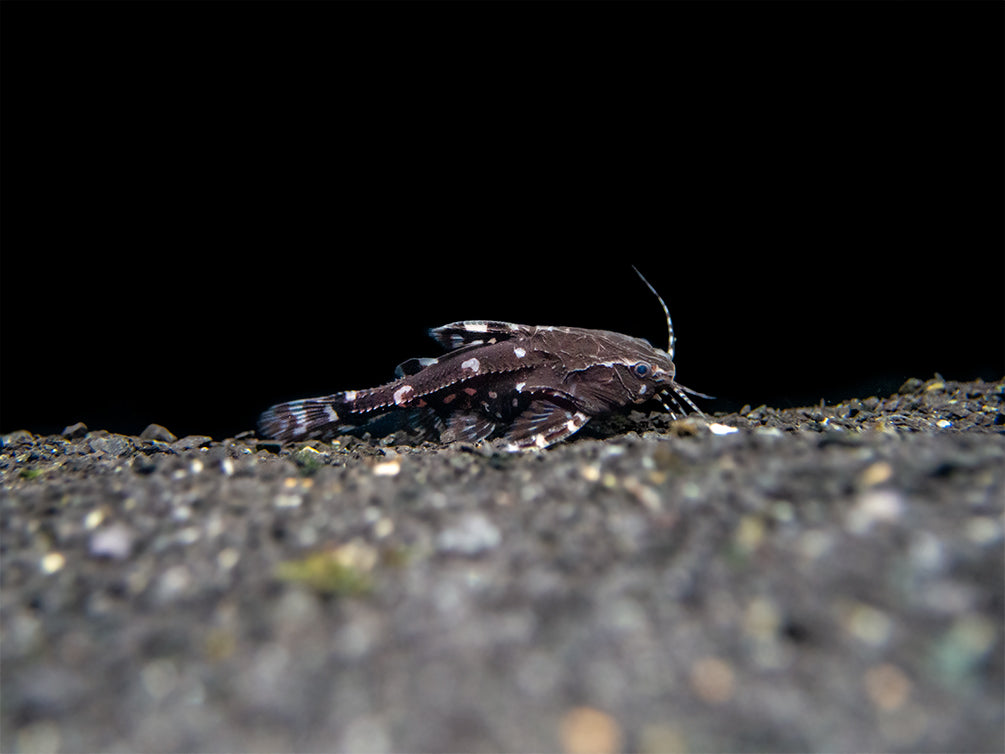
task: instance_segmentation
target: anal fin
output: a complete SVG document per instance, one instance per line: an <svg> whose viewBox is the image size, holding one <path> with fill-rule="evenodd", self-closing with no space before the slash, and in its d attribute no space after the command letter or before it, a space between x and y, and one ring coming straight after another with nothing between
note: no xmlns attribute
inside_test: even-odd
<svg viewBox="0 0 1005 754"><path fill-rule="evenodd" d="M425 407L405 410L392 410L376 414L365 422L353 427L346 428L346 433L358 436L364 436L368 434L379 437L385 437L399 431L404 431L413 442L436 438L442 433L444 426L442 420L433 409Z"/></svg>

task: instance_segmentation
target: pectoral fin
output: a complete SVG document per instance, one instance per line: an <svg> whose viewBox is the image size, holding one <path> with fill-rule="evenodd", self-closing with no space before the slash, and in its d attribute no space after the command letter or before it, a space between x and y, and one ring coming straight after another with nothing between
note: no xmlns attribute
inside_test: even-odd
<svg viewBox="0 0 1005 754"><path fill-rule="evenodd" d="M455 412L446 419L446 428L441 432L440 437L441 442L452 442L459 441L476 442L489 436L496 429L496 423L485 415L477 411L469 411L465 412Z"/></svg>
<svg viewBox="0 0 1005 754"><path fill-rule="evenodd" d="M539 398L530 402L527 407L513 422L504 436L507 443L506 449L510 451L519 451L545 448L570 436L583 427L591 419L588 415L569 406L560 404L544 398Z"/></svg>

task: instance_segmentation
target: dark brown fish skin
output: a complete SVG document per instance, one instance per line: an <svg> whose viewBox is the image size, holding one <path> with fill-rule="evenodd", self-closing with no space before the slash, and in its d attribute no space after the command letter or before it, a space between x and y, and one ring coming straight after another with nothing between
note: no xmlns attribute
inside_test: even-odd
<svg viewBox="0 0 1005 754"><path fill-rule="evenodd" d="M438 433L441 442L474 441L501 434L509 451L541 449L569 437L592 418L650 400L678 396L693 406L674 379L676 370L669 354L638 338L609 331L570 327L534 326L486 320L458 321L429 331L432 337L451 351L436 359L410 359L398 367L398 379L381 386L281 404L268 409L259 420L259 433L280 440L329 438L392 411L410 412L409 423Z"/></svg>

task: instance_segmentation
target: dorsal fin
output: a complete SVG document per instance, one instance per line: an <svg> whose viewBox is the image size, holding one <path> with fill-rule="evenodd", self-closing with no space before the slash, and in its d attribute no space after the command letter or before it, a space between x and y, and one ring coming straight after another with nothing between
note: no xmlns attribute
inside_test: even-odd
<svg viewBox="0 0 1005 754"><path fill-rule="evenodd" d="M466 346L489 344L515 337L532 334L534 328L528 326L497 321L477 320L469 320L450 323L439 327L430 329L429 334L447 350L453 350Z"/></svg>
<svg viewBox="0 0 1005 754"><path fill-rule="evenodd" d="M438 362L436 358L415 357L408 359L397 366L394 373L396 378L400 378L416 374L429 366Z"/></svg>

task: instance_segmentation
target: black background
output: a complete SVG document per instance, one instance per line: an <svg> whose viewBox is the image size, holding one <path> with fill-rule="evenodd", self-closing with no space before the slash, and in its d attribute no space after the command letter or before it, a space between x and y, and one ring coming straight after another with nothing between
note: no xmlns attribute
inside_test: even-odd
<svg viewBox="0 0 1005 754"><path fill-rule="evenodd" d="M138 432L149 423L219 438L252 428L258 412L277 401L381 384L404 358L438 353L425 329L456 319L482 318L615 329L666 344L662 311L629 267L636 263L669 303L678 335L677 376L685 385L719 396L707 409L801 405L894 391L907 376L999 379L1005 372L1002 3L622 4L3 4L2 12L2 267L0 271L0 430L58 431L76 421L116 431Z"/></svg>

